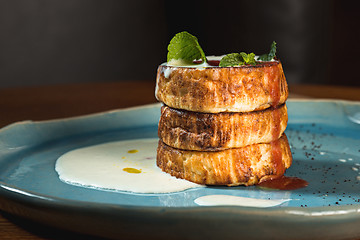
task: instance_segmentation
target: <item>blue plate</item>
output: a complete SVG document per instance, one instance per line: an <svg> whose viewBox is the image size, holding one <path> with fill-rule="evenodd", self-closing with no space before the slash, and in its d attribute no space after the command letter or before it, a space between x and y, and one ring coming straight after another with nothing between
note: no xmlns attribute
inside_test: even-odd
<svg viewBox="0 0 360 240"><path fill-rule="evenodd" d="M344 239L360 237L360 155L360 102L322 100L318 101L290 100L288 103L289 123L286 131L293 155L293 164L285 175L299 177L309 182L309 187L290 191L267 190L256 187L210 187L186 190L182 192L163 194L139 194L124 192L101 191L66 184L60 181L54 167L58 157L72 149L113 141L157 137L157 125L160 114L160 105L156 104L74 118L37 122L27 121L13 124L0 130L0 209L24 217L64 229L105 237L129 239L149 237L179 239L189 238L198 239L211 239L215 238L234 239L241 237L248 239L270 238L281 239ZM228 206L205 207L196 205L193 199L210 194L221 194L264 199L293 199L279 206L267 208Z"/></svg>

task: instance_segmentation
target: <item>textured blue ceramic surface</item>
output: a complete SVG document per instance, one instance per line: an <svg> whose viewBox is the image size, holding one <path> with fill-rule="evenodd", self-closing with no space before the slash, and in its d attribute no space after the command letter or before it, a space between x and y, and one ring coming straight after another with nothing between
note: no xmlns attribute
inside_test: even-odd
<svg viewBox="0 0 360 240"><path fill-rule="evenodd" d="M52 204L65 209L70 205L73 209L81 208L84 212L88 209L106 210L108 206L134 209L139 212L148 207L154 211L179 209L175 211L197 211L201 209L212 209L196 206L193 200L198 197L211 194L223 194L266 199L293 199L281 205L270 209L246 208L236 207L239 216L264 215L275 214L286 222L289 216L311 217L317 222L320 216L322 221L342 222L347 221L359 223L360 219L360 103L341 101L287 101L289 120L286 132L289 139L293 156L293 164L285 175L299 177L309 182L309 187L290 191L265 190L255 187L212 187L193 189L182 192L167 194L135 194L127 192L118 192L102 191L69 185L60 181L54 167L57 158L67 151L86 146L112 141L141 138L156 138L160 108L159 104L124 110L115 111L75 118L40 122L23 122L13 124L0 130L0 209L35 219L35 215L26 210L29 205L40 203L52 208ZM214 208L223 212L235 209L231 207ZM351 237L356 236L359 230L348 230ZM341 215L341 219L335 220L331 217ZM20 208L26 214L18 214Z"/></svg>

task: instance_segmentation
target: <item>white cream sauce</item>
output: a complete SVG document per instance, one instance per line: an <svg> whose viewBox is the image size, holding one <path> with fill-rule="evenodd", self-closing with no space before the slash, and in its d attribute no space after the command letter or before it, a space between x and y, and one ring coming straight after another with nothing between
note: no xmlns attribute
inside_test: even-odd
<svg viewBox="0 0 360 240"><path fill-rule="evenodd" d="M161 65L176 67L184 67L191 68L204 69L210 67L219 67L217 66L209 65L209 64L205 62L200 64L188 64L182 60L171 60L170 62L166 62ZM223 56L207 56L206 58L210 61L216 61L216 60L220 61L225 55L221 55ZM168 78L172 70L171 69L167 69L164 73L165 78ZM259 56L255 56L255 60L261 62L262 62L259 58ZM276 61L275 60L275 59L270 60L270 62Z"/></svg>
<svg viewBox="0 0 360 240"><path fill-rule="evenodd" d="M177 67L182 67L195 68L204 69L208 67L217 67L215 66L209 65L209 64L205 62L200 64L187 64L183 62L185 61L179 60L170 60L172 61L163 63L163 65ZM218 60L220 61L223 56L207 56L206 58L211 61L212 60Z"/></svg>
<svg viewBox="0 0 360 240"><path fill-rule="evenodd" d="M203 68L210 67L212 66L205 62L198 64L188 64L185 62L181 60L172 60L169 62L165 63L165 65L175 67L180 67L197 68L201 68L199 69Z"/></svg>
<svg viewBox="0 0 360 240"><path fill-rule="evenodd" d="M127 191L137 193L166 193L182 191L190 188L205 187L182 179L178 179L168 174L161 171L156 165L156 151L158 139L139 139L137 140L117 141L76 149L66 153L59 157L56 163L55 168L61 180L68 184L108 191ZM197 205L204 206L216 206L223 205L257 207L271 207L279 205L291 199L271 200L251 198L228 195L210 195L200 197L194 200Z"/></svg>
<svg viewBox="0 0 360 240"><path fill-rule="evenodd" d="M201 206L233 206L254 207L260 207L264 208L277 206L282 204L288 201L290 201L290 199L271 200L272 199L260 199L244 197L228 195L206 195L208 196L203 196L198 198L194 200L195 203Z"/></svg>
<svg viewBox="0 0 360 240"><path fill-rule="evenodd" d="M164 193L182 191L191 188L200 187L202 186L182 179L178 179L168 174L161 171L156 165L156 151L158 139L142 139L135 140L113 142L77 149L64 154L57 160L55 168L58 173L61 180L69 184L105 190L114 190L127 191L139 193Z"/></svg>
<svg viewBox="0 0 360 240"><path fill-rule="evenodd" d="M175 68L166 68L163 73L165 78L169 78L170 75L172 71L178 67L196 68L202 70L200 69L205 69L208 67L215 67L217 66L212 66L205 62L204 62L200 64L187 64L183 62L185 61L179 60L171 60L170 62L166 62L162 64L162 65L174 67ZM224 56L207 56L207 59L210 60L222 60L220 59ZM157 92L157 91L158 90L154 91Z"/></svg>

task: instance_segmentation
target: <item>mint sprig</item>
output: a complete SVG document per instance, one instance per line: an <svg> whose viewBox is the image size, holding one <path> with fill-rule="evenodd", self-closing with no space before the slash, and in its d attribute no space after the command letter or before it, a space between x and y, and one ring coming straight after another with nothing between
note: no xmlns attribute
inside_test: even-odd
<svg viewBox="0 0 360 240"><path fill-rule="evenodd" d="M205 54L200 45L197 38L189 33L185 31L177 33L171 40L168 46L167 62L173 61L173 64L177 65L188 64L190 65L193 64L194 60L200 60L206 63L207 59ZM238 66L245 65L254 65L257 63L255 59L255 54L251 53L247 54L243 52L238 53L234 53L228 54L221 59L219 66L222 67ZM273 41L270 47L270 53L259 56L258 60L263 61L269 61L273 60L276 56L276 51L277 49L275 40Z"/></svg>
<svg viewBox="0 0 360 240"><path fill-rule="evenodd" d="M255 58L255 54L253 53L245 54L247 53L241 52L240 54L242 57L244 61L244 64L255 65L256 63Z"/></svg>
<svg viewBox="0 0 360 240"><path fill-rule="evenodd" d="M270 51L269 54L264 54L260 56L259 55L259 60L264 61L270 61L274 59L276 55L276 49L277 51L276 43L277 42L273 41L270 47Z"/></svg>
<svg viewBox="0 0 360 240"><path fill-rule="evenodd" d="M238 53L233 53L225 55L220 61L219 66L222 67L228 67L246 65L246 64L255 65L256 63L255 58L255 54L253 53L246 54L245 52L242 52Z"/></svg>
<svg viewBox="0 0 360 240"><path fill-rule="evenodd" d="M190 64L192 64L194 60L199 60L200 58L203 62L207 62L206 57L204 52L200 46L200 45L197 38L189 33L185 31L184 31L175 35L171 40L168 46L168 50L167 61L169 62L172 60L180 60L185 63Z"/></svg>
<svg viewBox="0 0 360 240"><path fill-rule="evenodd" d="M219 66L222 67L226 67L235 66L239 65L240 62L242 62L242 56L238 53L232 53L224 56L220 61Z"/></svg>

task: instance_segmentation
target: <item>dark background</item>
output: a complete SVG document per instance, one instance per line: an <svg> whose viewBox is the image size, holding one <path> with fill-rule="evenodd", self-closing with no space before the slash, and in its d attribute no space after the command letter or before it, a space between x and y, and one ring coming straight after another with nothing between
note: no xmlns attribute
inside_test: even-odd
<svg viewBox="0 0 360 240"><path fill-rule="evenodd" d="M356 73L360 63L360 12L360 8L356 0L287 0L217 1L209 0L157 1L134 0L130 1L110 0L0 0L0 88L9 87L81 82L135 80L144 80L155 81L156 67L166 60L167 44L175 33L186 30L198 37L200 44L207 55L218 55L242 51L260 54L268 52L270 44L274 39L278 44L278 56L282 61L287 79L289 83L325 84L360 86L360 78Z"/></svg>

